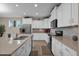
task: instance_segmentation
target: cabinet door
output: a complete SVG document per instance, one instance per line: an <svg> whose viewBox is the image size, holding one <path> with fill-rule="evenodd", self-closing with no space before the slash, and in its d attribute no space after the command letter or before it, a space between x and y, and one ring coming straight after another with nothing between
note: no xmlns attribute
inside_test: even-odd
<svg viewBox="0 0 79 59"><path fill-rule="evenodd" d="M54 20L54 16L53 15L55 14L52 13L49 19L50 21L50 22Z"/></svg>
<svg viewBox="0 0 79 59"><path fill-rule="evenodd" d="M57 9L57 15L58 23L58 27L62 27L63 25L63 21L62 17L63 15L62 10L63 12L62 5L60 5Z"/></svg>
<svg viewBox="0 0 79 59"><path fill-rule="evenodd" d="M55 56L77 56L77 52L63 44L59 41L56 39L52 37L52 51Z"/></svg>
<svg viewBox="0 0 79 59"><path fill-rule="evenodd" d="M61 41L60 43L57 39L56 42L56 56L61 56L62 46Z"/></svg>
<svg viewBox="0 0 79 59"><path fill-rule="evenodd" d="M51 13L50 22L57 18L56 16L57 14L57 7L55 7L52 11Z"/></svg>
<svg viewBox="0 0 79 59"><path fill-rule="evenodd" d="M61 41L60 43L57 39L53 38L52 39L52 51L55 56L61 56L61 52L62 48Z"/></svg>
<svg viewBox="0 0 79 59"><path fill-rule="evenodd" d="M72 15L71 24L74 25L78 25L78 3L72 3Z"/></svg>
<svg viewBox="0 0 79 59"><path fill-rule="evenodd" d="M64 3L60 5L57 9L57 15L58 23L58 27L60 27L71 26L71 16L72 10L71 12L72 6L71 8L72 4L70 3Z"/></svg>
<svg viewBox="0 0 79 59"><path fill-rule="evenodd" d="M52 37L52 51L55 56L56 54L56 45L55 41L56 39Z"/></svg>
<svg viewBox="0 0 79 59"><path fill-rule="evenodd" d="M75 52L73 49L72 49L64 45L63 46L62 52L63 54L61 55L66 56L77 56L76 50Z"/></svg>
<svg viewBox="0 0 79 59"><path fill-rule="evenodd" d="M58 7L55 7L52 12L53 20L56 19L56 10L57 12L56 8Z"/></svg>
<svg viewBox="0 0 79 59"><path fill-rule="evenodd" d="M32 24L32 19L30 18L23 18L22 20L22 24Z"/></svg>
<svg viewBox="0 0 79 59"><path fill-rule="evenodd" d="M71 14L72 12L71 9L71 5L73 4L69 3L64 3L62 4L63 8L62 6L63 12L62 10L63 14L62 17L63 21L62 19L63 23L63 27L66 26L71 26L71 20L70 22L71 18Z"/></svg>

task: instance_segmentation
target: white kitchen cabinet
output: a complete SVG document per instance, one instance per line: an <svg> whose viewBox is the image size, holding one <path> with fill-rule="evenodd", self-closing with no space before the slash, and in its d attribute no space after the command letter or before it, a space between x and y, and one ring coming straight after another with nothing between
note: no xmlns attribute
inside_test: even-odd
<svg viewBox="0 0 79 59"><path fill-rule="evenodd" d="M63 13L62 10L63 12L63 6L61 4L57 9L57 13L58 25L57 23L58 27L62 27L63 25L62 26L63 22L63 18L62 20Z"/></svg>
<svg viewBox="0 0 79 59"><path fill-rule="evenodd" d="M71 26L78 25L78 3L62 3L57 9L57 15L58 23L58 27L64 27Z"/></svg>
<svg viewBox="0 0 79 59"><path fill-rule="evenodd" d="M41 22L44 22L42 24L43 28L51 28L49 18L45 19Z"/></svg>
<svg viewBox="0 0 79 59"><path fill-rule="evenodd" d="M62 55L65 56L77 56L76 50L75 52L74 50L70 48L65 45L63 45L62 51Z"/></svg>
<svg viewBox="0 0 79 59"><path fill-rule="evenodd" d="M71 16L71 4L69 3L64 3L60 5L57 9L57 15L58 23L58 27L63 27L72 25L70 24Z"/></svg>
<svg viewBox="0 0 79 59"><path fill-rule="evenodd" d="M50 23L52 23L50 22L54 20L54 16L53 15L55 14L52 13L49 19Z"/></svg>
<svg viewBox="0 0 79 59"><path fill-rule="evenodd" d="M57 7L56 7L52 10L51 15L50 19L49 17L50 22L57 18Z"/></svg>
<svg viewBox="0 0 79 59"><path fill-rule="evenodd" d="M52 51L55 56L56 54L56 40L55 42L56 39L52 37Z"/></svg>
<svg viewBox="0 0 79 59"><path fill-rule="evenodd" d="M24 43L24 44L14 52L12 56L29 56L29 55L31 51L31 39L29 39L25 42Z"/></svg>
<svg viewBox="0 0 79 59"><path fill-rule="evenodd" d="M55 56L61 56L62 55L61 50L62 52L62 44L54 38L52 36L52 51Z"/></svg>
<svg viewBox="0 0 79 59"><path fill-rule="evenodd" d="M56 56L61 56L62 46L61 42L57 41L59 40L54 40L56 41Z"/></svg>
<svg viewBox="0 0 79 59"><path fill-rule="evenodd" d="M22 20L22 24L32 24L32 18L23 18Z"/></svg>
<svg viewBox="0 0 79 59"><path fill-rule="evenodd" d="M53 52L55 56L62 56L62 43L57 40L54 38L53 39L55 39L51 42L53 42L52 45L54 43L53 47L54 46L53 48L52 46L53 51L51 52Z"/></svg>
<svg viewBox="0 0 79 59"><path fill-rule="evenodd" d="M52 37L52 51L55 56L77 56L77 52L65 45L56 39L57 38Z"/></svg>
<svg viewBox="0 0 79 59"><path fill-rule="evenodd" d="M72 15L71 24L74 25L78 25L78 3L72 3Z"/></svg>
<svg viewBox="0 0 79 59"><path fill-rule="evenodd" d="M32 24L32 28L40 28L38 29L43 28L50 28L50 23L48 17L47 19L39 20L33 20Z"/></svg>
<svg viewBox="0 0 79 59"><path fill-rule="evenodd" d="M64 3L60 6L62 6L62 11L63 9L62 14L63 12L62 17L63 27L67 26L71 26L71 20L70 22L71 18L71 13L72 15L71 6L73 4L69 3Z"/></svg>

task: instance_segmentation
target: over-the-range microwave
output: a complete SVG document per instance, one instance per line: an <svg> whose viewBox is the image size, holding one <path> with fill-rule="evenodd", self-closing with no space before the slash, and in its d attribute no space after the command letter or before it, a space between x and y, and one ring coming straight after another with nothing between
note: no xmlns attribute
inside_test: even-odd
<svg viewBox="0 0 79 59"><path fill-rule="evenodd" d="M51 23L51 28L57 28L57 19L54 19Z"/></svg>

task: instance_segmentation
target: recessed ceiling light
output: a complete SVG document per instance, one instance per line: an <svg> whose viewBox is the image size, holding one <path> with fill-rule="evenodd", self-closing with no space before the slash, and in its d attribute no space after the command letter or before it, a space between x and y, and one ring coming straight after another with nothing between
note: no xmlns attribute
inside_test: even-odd
<svg viewBox="0 0 79 59"><path fill-rule="evenodd" d="M35 14L38 15L38 13Z"/></svg>
<svg viewBox="0 0 79 59"><path fill-rule="evenodd" d="M38 7L38 5L36 4L33 5L36 7Z"/></svg>
<svg viewBox="0 0 79 59"><path fill-rule="evenodd" d="M16 8L17 7L20 5L16 4Z"/></svg>

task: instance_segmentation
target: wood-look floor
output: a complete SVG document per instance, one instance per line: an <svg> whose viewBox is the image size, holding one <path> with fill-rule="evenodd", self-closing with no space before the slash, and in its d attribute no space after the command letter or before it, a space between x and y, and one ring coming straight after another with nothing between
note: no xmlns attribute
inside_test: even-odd
<svg viewBox="0 0 79 59"><path fill-rule="evenodd" d="M48 47L46 42L42 40L34 40L32 43L33 47L32 45L32 49L31 56L53 56Z"/></svg>

